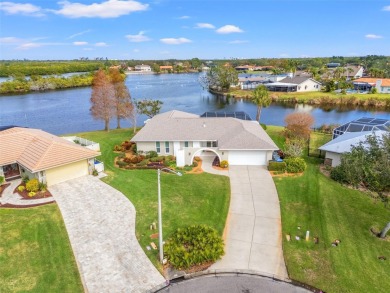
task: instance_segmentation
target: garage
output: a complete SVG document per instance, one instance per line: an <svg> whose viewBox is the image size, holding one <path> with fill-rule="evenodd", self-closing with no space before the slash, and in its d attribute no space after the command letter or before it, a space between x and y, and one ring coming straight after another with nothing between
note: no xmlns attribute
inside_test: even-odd
<svg viewBox="0 0 390 293"><path fill-rule="evenodd" d="M230 165L267 165L267 151L246 151L243 150L239 151L229 151L228 157L228 161Z"/></svg>
<svg viewBox="0 0 390 293"><path fill-rule="evenodd" d="M83 160L81 161L61 166L47 170L46 171L46 181L48 186L49 186L66 181L72 179L87 175L89 174L88 169L88 164L87 160Z"/></svg>

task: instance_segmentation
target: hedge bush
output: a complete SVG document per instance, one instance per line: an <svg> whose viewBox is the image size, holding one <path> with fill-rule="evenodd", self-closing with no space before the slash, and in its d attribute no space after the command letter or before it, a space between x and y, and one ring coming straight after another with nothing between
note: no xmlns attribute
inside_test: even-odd
<svg viewBox="0 0 390 293"><path fill-rule="evenodd" d="M220 167L224 168L228 168L229 164L228 165L228 161L225 160L221 161L220 166Z"/></svg>
<svg viewBox="0 0 390 293"><path fill-rule="evenodd" d="M164 247L168 262L177 269L187 269L193 266L200 265L204 263L218 260L224 253L224 247L222 238L215 229L204 225L195 225L181 229L179 228L168 240Z"/></svg>
<svg viewBox="0 0 390 293"><path fill-rule="evenodd" d="M38 179L34 178L30 180L26 183L26 189L31 192L35 192L39 191L39 183Z"/></svg>
<svg viewBox="0 0 390 293"><path fill-rule="evenodd" d="M307 165L303 158L299 157L294 157L296 158L289 158L284 160L284 161L286 164L286 169L288 173L297 173L304 172L304 169L305 171Z"/></svg>
<svg viewBox="0 0 390 293"><path fill-rule="evenodd" d="M331 179L335 180L336 181L341 183L345 183L347 180L346 181L346 176L344 168L340 165L335 167L331 170L330 175Z"/></svg>
<svg viewBox="0 0 390 293"><path fill-rule="evenodd" d="M5 180L6 179L2 176L0 176L0 186Z"/></svg>
<svg viewBox="0 0 390 293"><path fill-rule="evenodd" d="M270 171L274 171L285 172L286 170L286 164L287 163L283 162L270 161L268 166L268 170Z"/></svg>

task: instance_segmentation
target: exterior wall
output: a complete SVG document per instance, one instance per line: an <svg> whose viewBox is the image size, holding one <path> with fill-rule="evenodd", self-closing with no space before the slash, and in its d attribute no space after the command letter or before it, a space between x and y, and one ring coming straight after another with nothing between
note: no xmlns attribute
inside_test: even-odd
<svg viewBox="0 0 390 293"><path fill-rule="evenodd" d="M266 162L268 166L269 161L273 159L273 158L272 154L273 156L273 151L267 151L266 158Z"/></svg>
<svg viewBox="0 0 390 293"><path fill-rule="evenodd" d="M309 79L302 83L298 85L297 91L300 92L321 91L321 86L317 83Z"/></svg>
<svg viewBox="0 0 390 293"><path fill-rule="evenodd" d="M341 160L341 154L332 152L326 151L325 159L332 160L331 166L334 167L338 166L339 164L340 166Z"/></svg>
<svg viewBox="0 0 390 293"><path fill-rule="evenodd" d="M151 151L157 151L156 146L156 142L137 142L137 150L140 151L146 152ZM160 141L160 152L157 153L160 155L174 155L174 153L173 142L169 142L169 151L167 154L165 151L165 141Z"/></svg>
<svg viewBox="0 0 390 293"><path fill-rule="evenodd" d="M0 176L4 177L4 175L3 166L0 166Z"/></svg>
<svg viewBox="0 0 390 293"><path fill-rule="evenodd" d="M87 175L88 175L88 160L83 160L81 161L65 165L50 169L46 170L46 181L48 186L49 186L62 182L72 179Z"/></svg>
<svg viewBox="0 0 390 293"><path fill-rule="evenodd" d="M202 148L196 147L189 148L191 147L187 148L186 147L184 151L185 163L187 165L191 165L192 163L192 161L195 156L200 156L202 151L204 150L208 150L212 153L217 153L214 155L219 156L220 160L223 160L224 156L221 151L218 150L218 148L206 147Z"/></svg>
<svg viewBox="0 0 390 293"><path fill-rule="evenodd" d="M23 177L27 176L29 179L38 178L38 174L36 173L32 173L26 169L24 168L22 167L24 166L20 166L21 174L22 178Z"/></svg>

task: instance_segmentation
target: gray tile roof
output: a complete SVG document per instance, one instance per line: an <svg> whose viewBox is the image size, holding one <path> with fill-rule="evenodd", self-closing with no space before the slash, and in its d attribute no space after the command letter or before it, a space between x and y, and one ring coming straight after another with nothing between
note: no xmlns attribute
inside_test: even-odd
<svg viewBox="0 0 390 293"><path fill-rule="evenodd" d="M220 150L276 150L279 149L268 135L257 122L251 121L246 121L234 118L227 117L221 118L205 118L189 113L174 110L169 112L163 113L155 116L147 122L145 126L131 139L136 142L159 141L218 141L218 146Z"/></svg>
<svg viewBox="0 0 390 293"><path fill-rule="evenodd" d="M296 84L298 85L310 79L311 80L319 84L320 84L319 82L309 77L305 76L298 76L291 78L292 77L288 77L282 80L280 80L281 83L285 83Z"/></svg>

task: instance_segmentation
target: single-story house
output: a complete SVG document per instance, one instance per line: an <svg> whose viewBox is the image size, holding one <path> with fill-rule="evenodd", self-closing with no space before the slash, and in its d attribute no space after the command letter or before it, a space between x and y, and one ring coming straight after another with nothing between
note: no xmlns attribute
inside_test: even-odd
<svg viewBox="0 0 390 293"><path fill-rule="evenodd" d="M167 65L163 66L160 66L160 71L172 71L173 70L173 66Z"/></svg>
<svg viewBox="0 0 390 293"><path fill-rule="evenodd" d="M17 127L13 127L0 131L0 176L4 176L6 181L25 176L31 179L36 178L41 182L45 183L49 186L85 175L92 174L95 164L95 158L100 155L100 152L92 150L60 137L51 134L38 129L34 129Z"/></svg>
<svg viewBox="0 0 390 293"><path fill-rule="evenodd" d="M375 135L381 139L383 134L388 132L380 130L377 131L350 132L348 132L343 134L323 145L319 149L326 152L325 157L325 164L334 167L340 165L341 161L341 154L351 151L351 147L365 141L369 135Z"/></svg>
<svg viewBox="0 0 390 293"><path fill-rule="evenodd" d="M390 93L390 79L388 78L360 78L353 81L354 87L355 89L360 90L369 90L373 87L375 87L376 88L378 93Z"/></svg>
<svg viewBox="0 0 390 293"><path fill-rule="evenodd" d="M137 150L145 152L151 151L155 151L160 155L175 155L177 166L191 165L195 156L199 156L204 152L212 153L219 158L220 161L227 160L230 165L267 165L269 160L272 160L272 152L279 149L258 122L229 117L205 117L181 111L174 110L157 115L147 121L145 126L131 139L137 144Z"/></svg>
<svg viewBox="0 0 390 293"><path fill-rule="evenodd" d="M262 84L269 82L269 79L265 77L257 76L255 77L239 77L238 80L239 80L238 83L241 89L253 89L257 87Z"/></svg>
<svg viewBox="0 0 390 293"><path fill-rule="evenodd" d="M287 77L277 82L265 84L269 91L282 92L301 92L320 91L321 89L321 83L309 77Z"/></svg>
<svg viewBox="0 0 390 293"><path fill-rule="evenodd" d="M148 72L152 71L151 70L151 67L149 65L145 65L144 64L140 65L136 65L135 67L135 71Z"/></svg>

